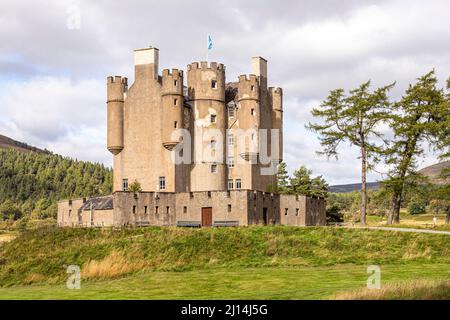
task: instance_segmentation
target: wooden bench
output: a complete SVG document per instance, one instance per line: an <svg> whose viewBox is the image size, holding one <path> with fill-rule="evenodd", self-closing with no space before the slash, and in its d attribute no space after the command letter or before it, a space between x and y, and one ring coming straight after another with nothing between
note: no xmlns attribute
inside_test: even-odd
<svg viewBox="0 0 450 320"><path fill-rule="evenodd" d="M201 226L201 222L199 221L177 221L177 227L193 227L200 228Z"/></svg>
<svg viewBox="0 0 450 320"><path fill-rule="evenodd" d="M143 227L151 225L150 224L150 222L148 221L136 221L135 224L135 226L139 227Z"/></svg>
<svg viewBox="0 0 450 320"><path fill-rule="evenodd" d="M234 221L231 220L227 221L214 221L213 226L214 227L235 227L239 226L239 221Z"/></svg>

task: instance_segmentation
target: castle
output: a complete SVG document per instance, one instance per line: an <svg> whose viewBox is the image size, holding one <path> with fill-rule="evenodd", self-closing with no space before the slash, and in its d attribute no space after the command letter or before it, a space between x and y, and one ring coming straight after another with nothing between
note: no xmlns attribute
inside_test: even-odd
<svg viewBox="0 0 450 320"><path fill-rule="evenodd" d="M252 75L240 75L237 82L225 82L225 65L214 62L195 62L187 65L187 86L185 86L185 73L178 69L165 69L159 75L159 51L156 47L134 50L135 77L134 82L129 88L127 78L118 76L107 78L107 148L112 153L114 178L112 196L65 200L58 203L58 225L65 226L177 225L182 226L236 226L256 224L325 225L325 199L296 195L282 195L275 193L277 181L277 165L282 161L283 149L282 129L283 125L282 88L267 87L267 61L261 57L252 57Z"/></svg>

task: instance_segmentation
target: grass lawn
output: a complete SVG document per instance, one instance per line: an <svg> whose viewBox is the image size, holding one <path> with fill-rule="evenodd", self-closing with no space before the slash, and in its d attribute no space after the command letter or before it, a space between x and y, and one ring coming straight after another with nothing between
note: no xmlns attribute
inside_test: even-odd
<svg viewBox="0 0 450 320"><path fill-rule="evenodd" d="M446 214L438 214L436 215L431 213L411 215L407 213L405 209L401 209L400 222L401 223L397 224L387 225L387 217L375 216L367 216L367 222L369 226L397 227L411 228L428 229L450 231L450 225L446 225L445 222ZM436 226L433 225L433 217L437 217Z"/></svg>
<svg viewBox="0 0 450 320"><path fill-rule="evenodd" d="M322 227L287 227L283 226L261 227L256 226L237 228L206 228L198 229L166 227L131 228L119 230L102 229L52 228L24 231L11 241L0 244L0 299L328 299L341 292L365 287L368 276L366 270L369 265L380 265L382 284L414 280L450 279L450 236L444 235L375 230ZM70 290L65 287L67 265L80 265L82 279L81 290Z"/></svg>
<svg viewBox="0 0 450 320"><path fill-rule="evenodd" d="M341 292L365 287L367 278L366 266L360 265L339 265L324 267L284 267L242 268L214 268L181 272L142 272L118 279L98 281L82 281L80 290L68 290L64 284L48 285L36 285L5 288L0 289L0 299L328 299ZM429 279L450 279L450 267L446 264L408 264L406 265L381 265L381 283L385 284L410 280Z"/></svg>

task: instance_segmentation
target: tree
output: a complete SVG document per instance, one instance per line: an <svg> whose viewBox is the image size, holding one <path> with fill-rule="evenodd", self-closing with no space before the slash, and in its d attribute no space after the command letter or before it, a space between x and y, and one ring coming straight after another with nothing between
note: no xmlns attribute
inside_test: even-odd
<svg viewBox="0 0 450 320"><path fill-rule="evenodd" d="M322 103L320 107L312 109L312 115L317 118L321 118L324 123L310 123L305 127L319 134L320 142L323 150L317 153L325 155L329 158L333 156L338 158L337 148L342 142L347 141L352 145L358 147L360 151L361 167L361 180L362 184L361 193L362 198L361 211L361 224L365 226L366 222L367 199L366 178L367 171L372 168L369 160L376 162L382 150L381 146L377 145L375 140L382 140L384 143L384 139L378 128L379 124L385 121L389 117L388 110L390 103L387 94L390 89L394 86L394 83L377 89L372 92L369 91L370 81L360 85L360 87L350 91L348 96L346 96L343 89L332 90L326 100Z"/></svg>
<svg viewBox="0 0 450 320"><path fill-rule="evenodd" d="M133 180L135 181L129 185L129 189L127 189L131 192L135 193L143 191L142 190L141 185L137 180Z"/></svg>
<svg viewBox="0 0 450 320"><path fill-rule="evenodd" d="M308 169L304 166L299 166L301 167L293 172L293 176L290 180L290 183L293 193L298 194L308 195L310 190L311 184L311 180L310 176L312 173L312 171Z"/></svg>
<svg viewBox="0 0 450 320"><path fill-rule="evenodd" d="M321 197L326 198L328 194L328 185L324 179L320 176L315 177L311 179L312 170L308 169L304 166L300 166L300 168L294 171L293 176L290 180L290 185L291 193L297 194L301 194L311 196Z"/></svg>
<svg viewBox="0 0 450 320"><path fill-rule="evenodd" d="M22 213L19 208L17 208L11 200L7 200L2 204L0 206L0 218L3 220L17 220L21 218L22 217Z"/></svg>
<svg viewBox="0 0 450 320"><path fill-rule="evenodd" d="M289 177L288 172L286 168L286 163L282 162L278 165L277 181L277 185L278 193L287 193L289 188Z"/></svg>
<svg viewBox="0 0 450 320"><path fill-rule="evenodd" d="M327 198L328 194L328 185L324 178L322 176L318 176L311 179L311 182L310 195L318 197Z"/></svg>
<svg viewBox="0 0 450 320"><path fill-rule="evenodd" d="M443 145L441 140L445 138L445 133L447 130L447 142L449 127L445 128L444 123L449 121L450 109L444 104L445 100L444 90L437 88L437 80L433 70L418 79L417 83L409 86L401 100L393 104L391 115L390 125L394 134L394 138L390 145L386 150L386 162L391 168L389 172L389 177L384 185L392 191L391 201L388 219L388 224L399 223L400 219L400 210L402 203L402 197L407 179L412 180L416 176L415 167L417 159L424 154L423 143L427 142L436 148Z"/></svg>
<svg viewBox="0 0 450 320"><path fill-rule="evenodd" d="M437 212L442 211L446 213L446 216L445 223L448 224L450 223L450 184L444 184L446 185L439 186L437 190L434 192L434 199L430 203L430 209L437 211Z"/></svg>

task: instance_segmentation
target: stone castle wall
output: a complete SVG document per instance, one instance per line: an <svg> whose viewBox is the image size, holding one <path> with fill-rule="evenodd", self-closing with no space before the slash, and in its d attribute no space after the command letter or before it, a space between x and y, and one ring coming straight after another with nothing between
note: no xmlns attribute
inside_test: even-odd
<svg viewBox="0 0 450 320"><path fill-rule="evenodd" d="M175 193L141 192L137 193L127 192L116 192L111 196L111 206L97 207L103 203L98 204L95 200L85 199L66 200L58 202L58 226L123 226L127 225L140 226L154 225L159 226L175 226L181 222L194 222L202 225L202 208L212 208L212 222L236 222L239 226L275 224L298 226L315 225L325 225L325 200L303 196L273 194L249 190L236 190L232 191L190 192ZM89 205L92 200L94 205Z"/></svg>

